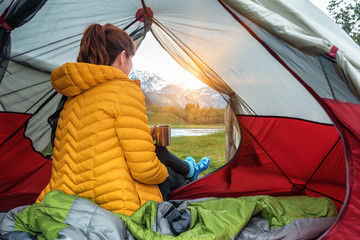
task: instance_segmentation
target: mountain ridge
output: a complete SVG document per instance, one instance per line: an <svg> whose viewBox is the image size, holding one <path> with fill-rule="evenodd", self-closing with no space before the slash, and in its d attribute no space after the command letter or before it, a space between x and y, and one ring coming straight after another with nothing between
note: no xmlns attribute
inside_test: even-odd
<svg viewBox="0 0 360 240"><path fill-rule="evenodd" d="M139 79L141 83L141 88L147 99L147 104L151 103L156 104L162 106L169 105L179 107L184 107L188 103L199 103L199 106L202 107L225 108L226 102L218 92L209 87L202 87L198 89L190 89L185 87L184 84L175 84L169 83L165 80L155 74L150 72L133 69L129 75L129 79Z"/></svg>

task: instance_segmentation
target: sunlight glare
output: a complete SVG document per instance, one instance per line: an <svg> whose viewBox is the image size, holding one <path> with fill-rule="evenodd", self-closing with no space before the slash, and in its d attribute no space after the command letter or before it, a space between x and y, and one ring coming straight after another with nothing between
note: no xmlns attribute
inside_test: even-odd
<svg viewBox="0 0 360 240"><path fill-rule="evenodd" d="M142 42L133 59L133 68L137 70L151 72L157 75L169 83L174 84L184 85L186 88L195 89L207 86L194 76L184 69L163 49L149 31L145 38Z"/></svg>

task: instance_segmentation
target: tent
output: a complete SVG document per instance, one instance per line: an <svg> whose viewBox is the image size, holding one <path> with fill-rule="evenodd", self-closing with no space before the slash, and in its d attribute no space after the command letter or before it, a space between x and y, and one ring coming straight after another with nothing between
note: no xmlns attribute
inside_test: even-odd
<svg viewBox="0 0 360 240"><path fill-rule="evenodd" d="M356 223L358 218L360 159L360 48L328 17L307 0L282 1L250 0L186 0L118 1L108 0L103 2L83 0L61 2L53 0L45 1L31 1L3 0L0 5L1 70L0 101L1 106L0 119L1 128L0 137L1 164L0 171L0 211L6 211L13 207L32 202L47 182L51 165L49 158L50 127L46 120L56 110L60 97L50 85L49 72L64 63L75 61L83 29L91 23L112 23L126 30L139 45L146 34L153 34L157 41L179 64L212 88L220 92L227 101L237 121L229 122L229 142L235 142L241 133L241 141L234 156L226 165L205 177L173 192L171 198L176 199L192 199L204 197L232 197L265 194L276 196L301 195L330 197L341 211L334 225L322 235L322 239L345 239L359 235L360 225Z"/></svg>

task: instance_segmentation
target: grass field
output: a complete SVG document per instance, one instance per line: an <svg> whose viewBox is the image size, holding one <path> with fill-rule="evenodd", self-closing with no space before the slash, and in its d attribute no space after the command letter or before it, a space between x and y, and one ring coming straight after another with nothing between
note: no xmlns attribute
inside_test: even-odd
<svg viewBox="0 0 360 240"><path fill-rule="evenodd" d="M225 152L225 132L220 132L209 135L199 136L173 137L171 139L171 144L168 148L173 154L182 159L184 159L188 156L192 157L198 162L202 157L209 156L210 158L210 167L199 176L205 175L211 172L224 165L226 161ZM183 119L179 117L172 113L168 113L154 112L148 111L147 113L149 121L147 125L151 126L163 124L169 125L173 128L224 128L224 124L212 124L196 125L190 124Z"/></svg>
<svg viewBox="0 0 360 240"><path fill-rule="evenodd" d="M192 157L198 162L202 157L209 156L211 160L209 168L201 174L201 176L205 175L224 165L226 161L225 154L225 132L221 132L219 133L215 133L210 135L200 136L176 137L171 138L171 144L168 148L173 154L182 159L184 159L188 156Z"/></svg>
<svg viewBox="0 0 360 240"><path fill-rule="evenodd" d="M150 112L150 110L147 114L149 120L148 125L150 126L166 124L164 125L170 125L173 127L177 126L188 125L188 123L183 119L179 117L172 113L151 112Z"/></svg>

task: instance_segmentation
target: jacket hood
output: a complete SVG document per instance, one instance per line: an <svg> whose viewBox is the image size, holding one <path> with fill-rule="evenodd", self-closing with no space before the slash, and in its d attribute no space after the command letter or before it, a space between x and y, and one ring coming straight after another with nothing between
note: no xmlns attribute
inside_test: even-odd
<svg viewBox="0 0 360 240"><path fill-rule="evenodd" d="M116 79L119 80L131 81L121 70L111 66L99 65L84 63L67 63L52 71L51 76L51 82L56 91L65 96L70 97L78 95L83 92L103 82Z"/></svg>

